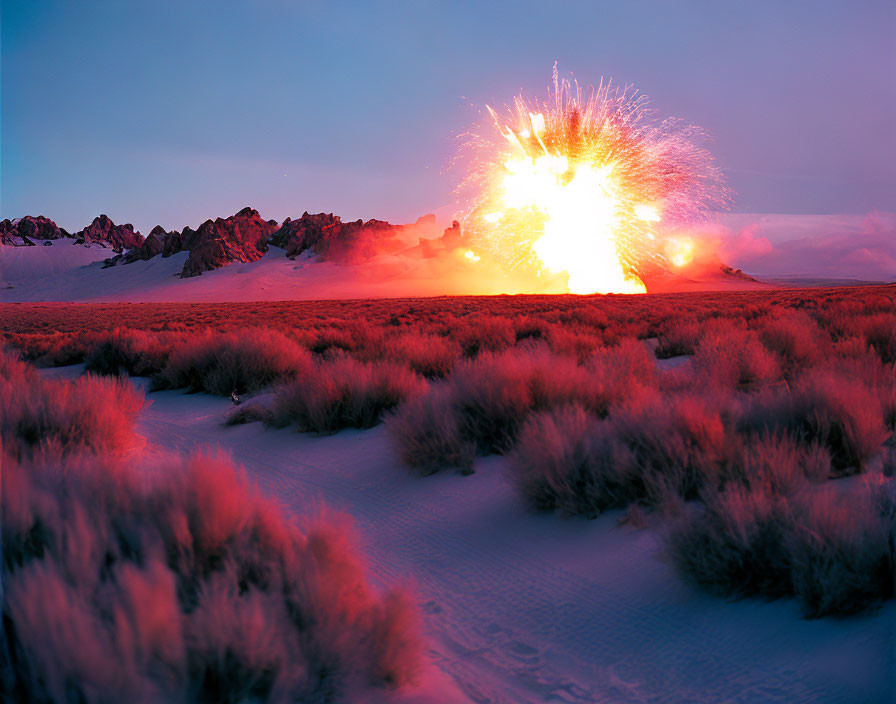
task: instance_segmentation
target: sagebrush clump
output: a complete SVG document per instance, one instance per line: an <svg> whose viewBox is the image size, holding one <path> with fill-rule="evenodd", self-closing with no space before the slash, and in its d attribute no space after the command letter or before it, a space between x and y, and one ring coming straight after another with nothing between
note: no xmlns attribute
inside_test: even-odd
<svg viewBox="0 0 896 704"><path fill-rule="evenodd" d="M206 331L189 337L172 350L164 367L153 379L153 387L157 389L186 387L193 391L203 391L218 395L228 395L232 392L243 393L255 391L308 372L311 367L311 355L306 349L284 334L265 328L253 329L249 328L224 332Z"/></svg>
<svg viewBox="0 0 896 704"><path fill-rule="evenodd" d="M16 701L103 701L113 692L115 699L226 702L257 701L353 701L352 692L372 686L398 686L413 680L421 667L422 651L417 612L410 593L398 588L381 595L369 587L347 518L325 513L316 520L299 525L273 501L258 494L224 456L197 455L187 460L166 461L154 466L149 481L107 457L83 456L62 461L39 458L28 466L6 458L2 480L4 627L9 663L7 693Z"/></svg>
<svg viewBox="0 0 896 704"><path fill-rule="evenodd" d="M125 380L104 378L87 375L73 381L45 379L33 368L8 353L0 352L0 445L8 454L20 458L26 458L38 452L49 450L64 454L85 450L103 453L122 454L139 443L134 426L137 414L145 404L144 394Z"/></svg>

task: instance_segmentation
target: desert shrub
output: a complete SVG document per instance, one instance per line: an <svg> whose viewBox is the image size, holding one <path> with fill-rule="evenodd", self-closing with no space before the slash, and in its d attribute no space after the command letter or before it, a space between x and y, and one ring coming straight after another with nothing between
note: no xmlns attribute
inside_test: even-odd
<svg viewBox="0 0 896 704"><path fill-rule="evenodd" d="M71 381L41 378L34 369L10 355L0 353L0 443L6 451L18 457L26 457L43 448L53 448L63 453L85 450L108 453L120 453L131 447L136 439L134 423L137 414L144 404L144 394L125 380L100 378L88 375Z"/></svg>
<svg viewBox="0 0 896 704"><path fill-rule="evenodd" d="M554 354L572 356L580 361L584 361L604 346L604 336L584 329L578 329L562 325L554 325L547 331L547 343Z"/></svg>
<svg viewBox="0 0 896 704"><path fill-rule="evenodd" d="M702 335L702 326L696 321L670 321L658 336L658 343L655 354L658 359L664 359L684 355L693 355L696 351L697 347Z"/></svg>
<svg viewBox="0 0 896 704"><path fill-rule="evenodd" d="M603 380L603 384L612 398L611 403L628 399L632 395L634 387L652 388L656 381L656 364L652 354L644 344L633 339L624 339L617 344L596 349L588 361L587 367Z"/></svg>
<svg viewBox="0 0 896 704"><path fill-rule="evenodd" d="M646 397L625 406L611 415L616 438L630 450L634 467L633 473L639 477L641 499L648 503L660 503L670 497L694 498L707 483L713 487L720 483L728 452L729 435L723 420L721 408L703 397L687 394L669 396L659 401Z"/></svg>
<svg viewBox="0 0 896 704"><path fill-rule="evenodd" d="M888 313L878 313L864 318L861 322L861 330L868 343L877 353L883 362L891 364L896 362L896 313L890 312Z"/></svg>
<svg viewBox="0 0 896 704"><path fill-rule="evenodd" d="M462 434L475 442L479 451L484 453L505 452L511 448L518 430L530 412L557 407L576 402L591 411L605 413L619 378L624 372L617 369L609 362L599 369L603 374L578 364L574 359L553 355L542 349L513 349L500 354L482 354L475 360L463 362L457 367L449 380L451 407L458 416Z"/></svg>
<svg viewBox="0 0 896 704"><path fill-rule="evenodd" d="M896 430L896 365L882 362L878 356L864 343L850 337L835 346L838 356L825 366L834 372L860 382L870 390L879 400L885 424L890 431Z"/></svg>
<svg viewBox="0 0 896 704"><path fill-rule="evenodd" d="M727 434L718 409L706 406L697 398L681 396L665 399L661 402L641 400L612 413L608 420L600 420L577 406L564 407L532 415L523 427L510 457L511 476L530 506L539 510L557 510L570 514L594 515L606 509L624 507L633 503L658 504L672 498L694 498L706 484L719 484L726 460Z"/></svg>
<svg viewBox="0 0 896 704"><path fill-rule="evenodd" d="M702 506L680 516L669 527L665 537L666 553L683 575L711 592L727 596L759 595L768 598L796 595L808 617L852 614L870 608L894 595L894 559L890 537L896 525L896 496L887 481L877 484L857 486L839 497L832 488L804 488L792 494L777 493L764 483L749 487L733 483L720 492L706 492Z"/></svg>
<svg viewBox="0 0 896 704"><path fill-rule="evenodd" d="M515 332L515 338L517 343L524 340L540 340L547 339L550 330L552 326L546 321L536 316L526 315L521 315L514 318L512 322Z"/></svg>
<svg viewBox="0 0 896 704"><path fill-rule="evenodd" d="M99 335L94 341L92 349L87 353L84 360L86 369L99 374L110 375L149 376L159 373L164 367L171 349L176 343L175 339L164 333L148 333L136 330L116 329L108 333Z"/></svg>
<svg viewBox="0 0 896 704"><path fill-rule="evenodd" d="M428 378L441 378L448 375L461 355L460 345L449 338L426 334L404 333L386 338L384 346L380 352L382 358L405 363L414 371Z"/></svg>
<svg viewBox="0 0 896 704"><path fill-rule="evenodd" d="M634 341L612 348L601 348L583 366L571 357L554 355L542 347L517 347L501 353L483 353L474 359L461 361L444 385L432 390L433 399L419 401L415 408L426 409L414 418L402 408L398 413L400 420L392 425L391 435L401 457L425 472L456 465L459 450L464 458L470 445L482 454L507 452L513 445L519 430L531 412L556 408L575 403L594 414L605 415L611 406L638 395L651 383L655 370L643 345ZM425 460L416 449L429 443L433 452L442 451L446 456ZM400 438L402 431L409 434L405 441Z"/></svg>
<svg viewBox="0 0 896 704"><path fill-rule="evenodd" d="M314 331L313 335L309 340L309 349L316 354L324 355L332 351L350 352L356 349L358 341L353 332L348 326L325 326Z"/></svg>
<svg viewBox="0 0 896 704"><path fill-rule="evenodd" d="M729 451L722 483L735 482L752 489L760 488L773 495L789 496L795 493L808 482L820 483L829 478L831 471L831 460L827 449L814 444L806 445L797 442L791 436L763 433L736 440Z"/></svg>
<svg viewBox="0 0 896 704"><path fill-rule="evenodd" d="M166 365L153 379L153 388L186 388L225 396L235 390L239 393L252 392L306 372L312 366L309 352L284 334L265 328L247 328L228 332L204 331L187 338L171 352Z"/></svg>
<svg viewBox="0 0 896 704"><path fill-rule="evenodd" d="M341 356L312 365L306 374L277 388L271 413L272 423L281 426L295 423L300 431L331 433L347 427L370 428L378 423L383 413L392 409L404 399L425 392L426 382L403 365L389 361L361 362L349 357Z"/></svg>
<svg viewBox="0 0 896 704"><path fill-rule="evenodd" d="M785 497L770 491L764 486L751 489L735 483L720 492L707 492L702 507L682 514L671 522L665 536L667 553L678 570L685 576L710 592L723 596L744 596L761 595L769 597L783 596L792 593L786 539L793 530L794 522L789 503Z"/></svg>
<svg viewBox="0 0 896 704"><path fill-rule="evenodd" d="M852 311L849 307L840 306L824 312L827 324L839 340L858 338L867 344L884 363L896 363L896 315L893 311L893 301L882 311L864 307Z"/></svg>
<svg viewBox="0 0 896 704"><path fill-rule="evenodd" d="M324 513L320 518L300 526L271 500L261 496L225 458L198 456L154 467L149 479L98 458L23 466L7 461L3 474L2 511L5 640L11 667L7 693L15 701L106 701L113 699L227 702L260 701L351 701L352 691L373 686L398 686L414 678L422 658L416 607L403 589L381 595L370 588L347 520Z"/></svg>
<svg viewBox="0 0 896 704"><path fill-rule="evenodd" d="M824 334L815 320L804 311L787 311L780 314L765 318L758 329L760 339L767 348L781 357L791 370L813 365L824 355L830 345L830 340L825 338Z"/></svg>
<svg viewBox="0 0 896 704"><path fill-rule="evenodd" d="M422 474L431 474L441 470L455 468L465 473L471 472L477 444L462 433L458 414L453 412L450 388L443 384L435 384L429 393L415 396L401 404L385 421L390 438L400 457L402 463L417 470Z"/></svg>
<svg viewBox="0 0 896 704"><path fill-rule="evenodd" d="M808 617L817 617L856 613L893 596L894 582L894 557L891 537L896 526L894 512L896 496L883 496L884 486L869 485L840 497L833 491L819 491L808 497L803 497L798 508L799 520L785 538L793 588Z"/></svg>
<svg viewBox="0 0 896 704"><path fill-rule="evenodd" d="M697 347L694 359L694 368L706 383L724 388L756 389L780 377L780 366L775 355L764 347L755 333L729 325L719 324L707 330Z"/></svg>
<svg viewBox="0 0 896 704"><path fill-rule="evenodd" d="M523 426L516 444L509 457L511 479L529 506L539 511L557 511L570 515L594 516L609 508L624 507L642 497L643 493L630 450L618 440L610 423L585 412L580 406L573 405L532 414Z"/></svg>
<svg viewBox="0 0 896 704"><path fill-rule="evenodd" d="M364 319L357 320L342 320L320 327L305 339L312 352L325 358L337 357L345 354L349 354L363 361L370 361L381 357L387 340L386 330L381 326L372 324Z"/></svg>
<svg viewBox="0 0 896 704"><path fill-rule="evenodd" d="M93 346L97 333L67 333L53 332L51 333L16 335L9 341L25 359L32 362L38 367L49 367L66 366L83 362L86 355Z"/></svg>
<svg viewBox="0 0 896 704"><path fill-rule="evenodd" d="M482 351L499 352L513 345L516 340L516 332L512 321L504 317L495 315L481 315L465 319L452 330L452 336L460 344L464 357L474 357Z"/></svg>
<svg viewBox="0 0 896 704"><path fill-rule="evenodd" d="M831 369L813 368L797 380L792 388L780 387L757 394L746 402L738 426L742 432L786 433L799 442L809 444L816 443L826 448L830 453L833 471L842 475L862 470L867 460L879 450L887 434L880 401L862 382Z"/></svg>

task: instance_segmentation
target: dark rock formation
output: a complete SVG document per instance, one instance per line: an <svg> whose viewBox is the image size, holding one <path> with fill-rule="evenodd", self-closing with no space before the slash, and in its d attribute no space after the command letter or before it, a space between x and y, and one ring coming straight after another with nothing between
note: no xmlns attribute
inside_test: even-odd
<svg viewBox="0 0 896 704"><path fill-rule="evenodd" d="M435 226L435 216L424 216L412 225L393 225L387 222L376 220L343 222L340 217L329 214L310 214L305 212L301 218L294 220L288 218L272 237L269 244L285 250L288 257L293 258L308 250L316 254L319 260L345 264L362 262L380 254L390 254L406 248L408 230L413 230L428 234Z"/></svg>
<svg viewBox="0 0 896 704"><path fill-rule="evenodd" d="M261 258L267 250L269 238L277 228L276 224L262 219L256 210L246 207L234 215L225 219L207 220L194 232L189 228L185 228L179 239L177 251L189 250L189 256L184 266L181 276L185 278L199 275L203 272L218 268L234 262L253 262ZM175 252L173 248L169 252L168 237L165 242L165 256Z"/></svg>
<svg viewBox="0 0 896 704"><path fill-rule="evenodd" d="M724 264L720 266L720 271L725 275L742 281L759 283L758 280L745 273L740 269L734 269L731 267Z"/></svg>
<svg viewBox="0 0 896 704"><path fill-rule="evenodd" d="M125 249L132 249L141 245L143 241L143 237L139 232L135 232L131 224L117 225L104 213L92 220L94 221L82 230L75 234L76 242L87 244L99 244L103 246L110 246L115 252L121 252Z"/></svg>
<svg viewBox="0 0 896 704"><path fill-rule="evenodd" d="M271 245L284 249L288 257L294 258L307 250L320 260L343 264L359 264L379 255L401 252L408 256L436 256L444 250L460 246L461 234L457 223L442 232L437 226L435 216L427 215L408 225L395 225L375 219L344 222L332 213L304 214L296 220L288 218L281 226L274 220L263 220L255 209L248 207L229 217L206 221L195 230L189 227L169 232L157 225L145 239L129 224L117 225L105 214L95 218L91 224L73 235L60 228L47 218L30 216L14 221L0 221L0 240L3 244L34 245L30 238L49 239L69 238L79 244L109 247L117 254L104 260L103 268L187 252L188 256L181 273L184 279L236 262L246 263L260 260Z"/></svg>
<svg viewBox="0 0 896 704"><path fill-rule="evenodd" d="M21 239L29 245L33 245L32 239L39 239L50 240L71 237L69 233L63 229L58 227L55 222L43 216L26 216L14 221L7 219L0 221L0 244L9 245L19 244L15 239Z"/></svg>
<svg viewBox="0 0 896 704"><path fill-rule="evenodd" d="M149 234L139 246L132 249L126 253L122 260L125 264L141 260L147 260L159 254L163 253L167 239L173 236L179 236L181 233L167 233L162 226L157 225Z"/></svg>

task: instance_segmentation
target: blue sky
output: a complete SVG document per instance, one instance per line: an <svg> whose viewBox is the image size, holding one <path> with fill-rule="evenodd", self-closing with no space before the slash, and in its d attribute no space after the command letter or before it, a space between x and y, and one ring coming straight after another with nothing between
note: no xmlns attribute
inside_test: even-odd
<svg viewBox="0 0 896 704"><path fill-rule="evenodd" d="M155 223L176 227L231 213L248 204L277 220L309 210L404 222L451 205L453 180L442 168L455 147L452 135L477 120L483 105L508 103L519 90L541 95L550 82L552 64L586 84L608 77L640 87L661 115L672 115L703 126L714 136L711 146L737 195L733 209L740 212L849 213L896 210L896 2L708 2L322 2L297 0L142 2L3 0L0 21L2 128L0 216L44 213L70 229L78 229L101 211L147 232Z"/></svg>

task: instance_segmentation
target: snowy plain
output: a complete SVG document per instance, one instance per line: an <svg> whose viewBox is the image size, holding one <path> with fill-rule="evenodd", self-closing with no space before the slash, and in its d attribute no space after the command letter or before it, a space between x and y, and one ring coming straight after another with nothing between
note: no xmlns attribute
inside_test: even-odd
<svg viewBox="0 0 896 704"><path fill-rule="evenodd" d="M188 252L104 268L104 260L113 256L113 250L94 245L87 247L59 240L45 247L39 239L37 247L0 247L0 303L23 302L253 302L295 300L321 300L460 295L498 295L504 293L565 293L564 281L549 279L534 281L489 268L465 258L458 252L439 258L422 258L411 250L391 255L380 255L359 264L342 264L318 260L307 252L293 260L288 258L284 250L273 246L258 262L234 263L187 279L180 278ZM716 274L694 280L686 278L662 284L676 290L738 290L774 287Z"/></svg>

